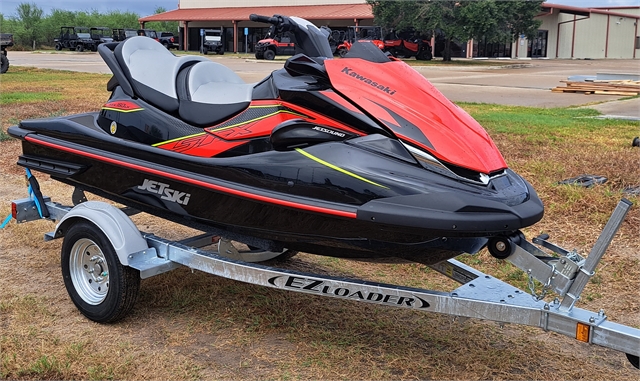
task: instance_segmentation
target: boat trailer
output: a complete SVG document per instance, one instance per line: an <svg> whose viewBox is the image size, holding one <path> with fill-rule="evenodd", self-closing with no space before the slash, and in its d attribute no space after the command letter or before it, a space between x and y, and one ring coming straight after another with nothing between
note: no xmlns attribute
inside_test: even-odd
<svg viewBox="0 0 640 381"><path fill-rule="evenodd" d="M540 327L545 331L555 332L583 342L613 349L624 353L635 368L639 368L640 344L640 330L609 321L604 311L594 312L575 307L583 290L632 205L628 200L621 199L587 258L548 242L545 235L528 242L522 234L492 239L488 245L489 252L495 257L509 261L528 275L530 292L526 292L453 259L430 265L433 269L462 285L451 292L436 291L293 271L254 263L278 257L284 253L251 249L239 250L228 239L207 233L179 241L171 241L149 233L140 232L125 211L105 202L87 201L81 190L74 192L72 207L59 204L42 195L34 178L28 175L32 197L12 201L12 217L19 223L45 218L57 222L56 230L45 235L45 241L64 237L62 266L65 285L73 302L86 317L98 322L110 322L124 317L132 307L137 297L140 279L147 278L184 266L218 276L257 285L316 295L463 317ZM551 303L542 298L553 291L557 296ZM533 279L543 284L541 293L536 292ZM109 287L109 283L124 285ZM121 304L111 301L124 300Z"/></svg>

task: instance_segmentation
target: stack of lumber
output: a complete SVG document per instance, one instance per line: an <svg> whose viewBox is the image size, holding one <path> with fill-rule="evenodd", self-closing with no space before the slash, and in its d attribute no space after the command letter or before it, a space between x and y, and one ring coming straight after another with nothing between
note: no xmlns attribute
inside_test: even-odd
<svg viewBox="0 0 640 381"><path fill-rule="evenodd" d="M552 89L552 92L578 92L586 94L615 95L620 96L635 96L640 94L640 81L636 80L605 80L583 81L576 81L564 80L560 82L566 83L566 87L561 87L559 86Z"/></svg>

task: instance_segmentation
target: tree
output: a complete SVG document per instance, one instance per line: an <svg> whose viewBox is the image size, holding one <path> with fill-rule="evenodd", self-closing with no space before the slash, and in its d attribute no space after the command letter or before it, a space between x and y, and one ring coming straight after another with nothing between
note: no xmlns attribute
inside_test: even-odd
<svg viewBox="0 0 640 381"><path fill-rule="evenodd" d="M534 20L535 16L540 13L542 1L523 0L513 1L484 0L482 1L466 1L462 9L462 13L463 19L466 24L469 38L485 38L487 42L503 42L508 41L513 42L520 33L525 34L528 38L533 38L538 28L541 24L541 20Z"/></svg>
<svg viewBox="0 0 640 381"><path fill-rule="evenodd" d="M508 1L486 0L462 0L458 1L448 0L437 1L423 0L390 1L378 0L366 0L372 7L376 23L384 27L397 29L414 28L419 31L440 34L444 39L445 47L443 51L443 60L447 61L451 60L450 46L453 40L465 41L472 38L477 39L485 38L487 42L498 42L513 41L520 32L532 37L541 23L534 19L541 9L542 0L516 0Z"/></svg>
<svg viewBox="0 0 640 381"><path fill-rule="evenodd" d="M43 10L34 3L20 3L16 9L17 14L16 18L20 25L20 28L15 33L14 39L16 39L21 44L29 46L34 42L38 43L40 38L40 32L43 13Z"/></svg>
<svg viewBox="0 0 640 381"><path fill-rule="evenodd" d="M146 28L157 30L158 32L163 31L173 32L171 33L177 34L179 29L179 25L177 21L158 21L156 22L152 22L146 23ZM160 6L155 9L154 14L158 14L163 13L168 11L165 8Z"/></svg>

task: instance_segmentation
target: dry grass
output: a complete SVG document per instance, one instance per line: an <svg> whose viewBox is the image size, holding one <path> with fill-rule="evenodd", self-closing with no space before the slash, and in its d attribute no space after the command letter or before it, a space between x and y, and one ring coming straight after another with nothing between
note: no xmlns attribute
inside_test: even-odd
<svg viewBox="0 0 640 381"><path fill-rule="evenodd" d="M597 379L636 380L638 375L622 354L529 327L507 326L472 320L457 323L447 316L381 307L258 287L181 269L142 281L140 297L131 315L115 325L100 325L87 320L76 310L67 295L60 275L60 241L44 243L41 235L54 227L50 222L42 221L19 225L13 223L0 232L0 378L7 379L381 379ZM640 157L627 138L639 126L623 122L587 122L583 130L539 127L535 121L512 123L523 130L503 130L508 122L494 123L487 105L465 105L490 131L510 166L530 180L548 207L545 219L525 232L529 237L546 231L563 246L588 251L626 186L639 184ZM596 310L602 306L614 321L640 328L640 258L639 213L636 205L630 213L599 268L598 274L587 287L579 307ZM105 100L106 76L44 71L18 68L3 76L2 92L21 91L10 75L56 76L56 80L33 82L37 91L61 93L63 101L12 104L2 108L2 130L20 119L96 110ZM300 254L288 263L291 268L429 288L450 289L454 284L424 266L371 264ZM9 213L9 201L26 195L21 169L14 165L20 149L17 141L0 142L0 217ZM483 253L462 260L522 287L524 280L522 272ZM145 215L134 217L140 228L172 239L190 233L187 229ZM556 181L584 173L606 175L610 182L591 189L557 186ZM39 175L43 192L62 202L70 201L70 188ZM496 106L496 113L525 112ZM570 123L570 116L557 116L564 123Z"/></svg>

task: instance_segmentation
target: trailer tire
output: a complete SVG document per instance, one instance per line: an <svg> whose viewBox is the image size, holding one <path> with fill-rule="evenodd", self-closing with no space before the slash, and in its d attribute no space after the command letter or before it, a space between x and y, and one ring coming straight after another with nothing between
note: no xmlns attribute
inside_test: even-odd
<svg viewBox="0 0 640 381"><path fill-rule="evenodd" d="M636 369L640 369L640 357L638 356L633 355L629 354L626 354L626 356L628 360Z"/></svg>
<svg viewBox="0 0 640 381"><path fill-rule="evenodd" d="M76 45L76 51L79 52L83 52L84 50L84 46L80 44Z"/></svg>
<svg viewBox="0 0 640 381"><path fill-rule="evenodd" d="M263 56L265 60L272 60L274 59L276 55L274 51L270 49L268 49L264 51Z"/></svg>
<svg viewBox="0 0 640 381"><path fill-rule="evenodd" d="M7 72L9 67L9 61L5 54L0 54L0 74L3 74Z"/></svg>
<svg viewBox="0 0 640 381"><path fill-rule="evenodd" d="M55 48L56 51L58 51L62 50L62 45L60 43L56 43Z"/></svg>
<svg viewBox="0 0 640 381"><path fill-rule="evenodd" d="M89 319L99 323L109 323L114 322L126 316L133 307L138 296L140 284L140 276L139 271L121 264L111 242L98 226L84 219L80 219L69 226L64 239L61 252L61 263L63 279L68 293L75 306Z"/></svg>

